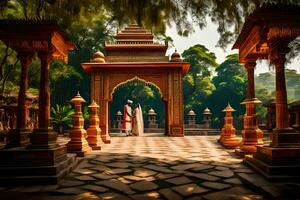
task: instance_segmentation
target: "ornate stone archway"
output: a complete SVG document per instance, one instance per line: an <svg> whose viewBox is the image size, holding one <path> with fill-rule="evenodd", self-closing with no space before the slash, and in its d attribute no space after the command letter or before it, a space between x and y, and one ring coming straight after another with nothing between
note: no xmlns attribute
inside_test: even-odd
<svg viewBox="0 0 300 200"><path fill-rule="evenodd" d="M182 78L187 72L190 65L182 61L178 53L174 53L170 60L165 54L167 46L162 44L157 44L153 42L153 35L145 30L135 25L131 25L117 35L117 42L114 44L105 44L106 56L99 52L95 54L93 60L89 63L83 63L82 65L85 71L91 74L91 98L99 104L100 108L100 127L102 130L102 138L104 142L108 143L110 142L108 133L109 129L109 104L112 100L112 93L117 86L127 81L137 77L142 80L156 86L161 93L162 99L165 104L166 114L166 121L165 125L166 135L171 136L184 136L183 125L183 107L182 84Z"/></svg>

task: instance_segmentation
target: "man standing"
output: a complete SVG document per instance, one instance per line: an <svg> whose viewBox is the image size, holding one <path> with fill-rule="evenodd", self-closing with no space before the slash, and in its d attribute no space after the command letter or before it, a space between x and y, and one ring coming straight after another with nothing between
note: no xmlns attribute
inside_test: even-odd
<svg viewBox="0 0 300 200"><path fill-rule="evenodd" d="M128 100L126 105L124 107L123 124L123 130L125 131L126 135L127 136L132 135L131 130L132 132L132 108L131 106L133 102L130 100Z"/></svg>

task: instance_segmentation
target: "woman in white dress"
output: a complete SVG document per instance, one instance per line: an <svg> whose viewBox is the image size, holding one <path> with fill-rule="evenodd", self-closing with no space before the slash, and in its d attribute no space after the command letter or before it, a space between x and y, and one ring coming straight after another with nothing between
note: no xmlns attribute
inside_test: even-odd
<svg viewBox="0 0 300 200"><path fill-rule="evenodd" d="M132 131L133 135L138 136L142 136L144 133L144 126L142 110L140 104L138 104L138 105L135 109L133 115L134 115L133 126L133 127Z"/></svg>

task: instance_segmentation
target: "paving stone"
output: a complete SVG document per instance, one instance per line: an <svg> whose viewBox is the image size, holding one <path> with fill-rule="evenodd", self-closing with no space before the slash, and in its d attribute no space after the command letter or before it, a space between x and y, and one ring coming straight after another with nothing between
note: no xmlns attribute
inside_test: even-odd
<svg viewBox="0 0 300 200"><path fill-rule="evenodd" d="M230 179L225 179L223 180L224 182L234 184L240 185L243 183L239 180L241 179L235 178L228 178Z"/></svg>
<svg viewBox="0 0 300 200"><path fill-rule="evenodd" d="M111 162L112 159L106 156L100 156L95 158L92 160L106 163L107 162Z"/></svg>
<svg viewBox="0 0 300 200"><path fill-rule="evenodd" d="M178 185L186 184L189 183L193 182L192 180L184 176L180 176L182 177L176 177L171 179L167 179L164 181L166 181L173 184Z"/></svg>
<svg viewBox="0 0 300 200"><path fill-rule="evenodd" d="M231 195L230 198L232 200L264 200L264 198L262 196L258 195Z"/></svg>
<svg viewBox="0 0 300 200"><path fill-rule="evenodd" d="M106 193L99 196L104 200L129 200L129 198L123 195L115 193Z"/></svg>
<svg viewBox="0 0 300 200"><path fill-rule="evenodd" d="M109 175L101 173L102 174L92 174L92 176L98 179L104 179L104 180L117 178L119 176L115 175Z"/></svg>
<svg viewBox="0 0 300 200"><path fill-rule="evenodd" d="M86 184L85 183L81 181L71 180L64 180L60 182L59 185L61 187L71 187L78 186Z"/></svg>
<svg viewBox="0 0 300 200"><path fill-rule="evenodd" d="M185 184L187 185L183 185L174 187L171 188L182 195L186 197L187 196L191 196L191 195L204 193L209 191L209 190L202 187L197 186L199 185L193 184Z"/></svg>
<svg viewBox="0 0 300 200"><path fill-rule="evenodd" d="M141 179L147 181L152 181L156 180L156 178L152 176L147 177Z"/></svg>
<svg viewBox="0 0 300 200"><path fill-rule="evenodd" d="M198 195L184 199L187 200L202 200L203 199L202 196Z"/></svg>
<svg viewBox="0 0 300 200"><path fill-rule="evenodd" d="M56 190L56 194L57 193L68 195L75 195L84 193L87 191L77 188L72 187L70 188L64 188Z"/></svg>
<svg viewBox="0 0 300 200"><path fill-rule="evenodd" d="M79 168L81 169L77 169L73 170L73 172L85 175L91 174L95 172L96 171L93 171L89 169L85 168Z"/></svg>
<svg viewBox="0 0 300 200"><path fill-rule="evenodd" d="M120 181L123 183L128 184L132 183L132 182L122 177L120 177L116 179Z"/></svg>
<svg viewBox="0 0 300 200"><path fill-rule="evenodd" d="M212 189L222 190L227 188L231 187L231 185L222 183L214 182L204 182L200 184L206 187L208 187Z"/></svg>
<svg viewBox="0 0 300 200"><path fill-rule="evenodd" d="M154 183L149 181L139 181L141 182L137 182L130 185L131 188L135 190L142 191L147 191L154 190L158 188L158 187L159 186Z"/></svg>
<svg viewBox="0 0 300 200"><path fill-rule="evenodd" d="M129 163L125 162L115 162L106 164L108 166L118 168L128 168L129 167Z"/></svg>
<svg viewBox="0 0 300 200"><path fill-rule="evenodd" d="M165 179L172 178L180 175L178 174L170 174L160 173L155 176L160 179Z"/></svg>
<svg viewBox="0 0 300 200"><path fill-rule="evenodd" d="M208 174L224 178L229 178L233 176L235 174L231 171L229 170L226 170L222 171L217 171L209 172Z"/></svg>
<svg viewBox="0 0 300 200"><path fill-rule="evenodd" d="M105 166L101 165L97 165L97 166L90 168L93 170L95 170L101 172L108 170L109 170L109 168Z"/></svg>
<svg viewBox="0 0 300 200"><path fill-rule="evenodd" d="M190 171L198 172L204 170L206 170L214 168L214 166L210 165L204 165L194 168L190 169Z"/></svg>
<svg viewBox="0 0 300 200"><path fill-rule="evenodd" d="M160 197L159 193L152 191L154 192L150 192L143 194L132 195L130 196L132 199L139 200L156 200L160 198Z"/></svg>
<svg viewBox="0 0 300 200"><path fill-rule="evenodd" d="M96 179L90 176L86 175L81 175L83 176L75 176L74 178L79 180L82 181L91 181L96 180Z"/></svg>
<svg viewBox="0 0 300 200"><path fill-rule="evenodd" d="M116 168L114 169L110 169L105 171L105 173L110 174L114 174L112 175L118 174L122 174L131 172L131 170L130 169Z"/></svg>
<svg viewBox="0 0 300 200"><path fill-rule="evenodd" d="M205 200L231 200L233 195L240 195L253 194L253 192L244 188L240 187L235 187L226 190L210 193L203 196ZM242 200L252 200L247 198L245 199Z"/></svg>
<svg viewBox="0 0 300 200"><path fill-rule="evenodd" d="M191 172L185 174L185 175L190 177L194 177L200 179L208 181L216 181L220 179L219 177L214 176L204 173L189 173Z"/></svg>
<svg viewBox="0 0 300 200"><path fill-rule="evenodd" d="M101 200L103 199L99 197L95 194L91 192L86 192L81 194L74 196L76 197L72 199L80 200L78 199L83 200Z"/></svg>
<svg viewBox="0 0 300 200"><path fill-rule="evenodd" d="M140 169L136 169L134 172L134 175L140 177L145 177L152 176L158 173L154 171L141 168Z"/></svg>
<svg viewBox="0 0 300 200"><path fill-rule="evenodd" d="M191 168L195 168L203 166L202 164L198 163L194 163L190 164L183 164L171 167L171 168L175 170L179 170L183 171Z"/></svg>
<svg viewBox="0 0 300 200"><path fill-rule="evenodd" d="M137 176L129 175L125 175L127 176L122 176L123 178L133 181L139 181L144 179L142 178Z"/></svg>
<svg viewBox="0 0 300 200"><path fill-rule="evenodd" d="M108 190L107 188L95 185L86 185L82 186L79 188L84 189L98 193L102 193L108 191Z"/></svg>
<svg viewBox="0 0 300 200"><path fill-rule="evenodd" d="M217 170L221 170L219 171L228 170L230 169L228 167L218 166L214 168Z"/></svg>
<svg viewBox="0 0 300 200"><path fill-rule="evenodd" d="M97 185L103 185L103 186L111 188L127 194L132 194L134 193L130 188L129 186L125 184L118 180L113 179L111 180L107 180L96 182Z"/></svg>
<svg viewBox="0 0 300 200"><path fill-rule="evenodd" d="M172 170L168 169L169 168L153 165L148 165L144 166L144 168L151 169L152 170L161 172L166 173L172 173Z"/></svg>
<svg viewBox="0 0 300 200"><path fill-rule="evenodd" d="M166 189L161 189L160 188L159 193L163 196L168 200L182 200L183 198L172 190L168 188L164 188Z"/></svg>

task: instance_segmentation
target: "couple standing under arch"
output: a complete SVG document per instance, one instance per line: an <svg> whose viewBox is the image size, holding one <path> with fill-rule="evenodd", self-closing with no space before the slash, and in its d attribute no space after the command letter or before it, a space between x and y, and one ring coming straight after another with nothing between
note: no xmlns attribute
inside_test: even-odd
<svg viewBox="0 0 300 200"><path fill-rule="evenodd" d="M140 105L139 102L134 110L132 108L133 101L129 100L127 100L127 104L124 106L123 125L123 129L125 132L126 136L133 136L131 135L138 136L143 136L144 132L144 126L142 110Z"/></svg>

